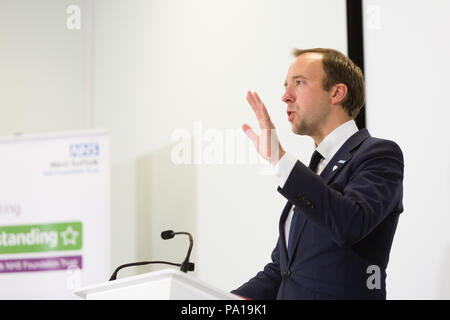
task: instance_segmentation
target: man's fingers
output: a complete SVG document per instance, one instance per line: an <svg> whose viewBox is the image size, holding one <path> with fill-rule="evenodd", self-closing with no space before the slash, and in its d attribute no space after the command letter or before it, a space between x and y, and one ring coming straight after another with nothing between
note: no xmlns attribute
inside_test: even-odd
<svg viewBox="0 0 450 320"><path fill-rule="evenodd" d="M256 92L254 92L254 99L258 107L258 108L262 115L266 118L270 118L268 114L267 110L264 104L261 100Z"/></svg>
<svg viewBox="0 0 450 320"><path fill-rule="evenodd" d="M262 104L262 102L260 98L256 92L253 93L254 98L257 103Z"/></svg>
<svg viewBox="0 0 450 320"><path fill-rule="evenodd" d="M247 100L251 106L255 113L259 122L260 126L260 128L266 128L271 127L271 124L270 117L265 106L255 91L253 94L252 92L248 91L247 98Z"/></svg>
<svg viewBox="0 0 450 320"><path fill-rule="evenodd" d="M242 127L242 128L244 132L248 137L254 144L256 147L257 143L258 137L251 127L247 124L244 124Z"/></svg>
<svg viewBox="0 0 450 320"><path fill-rule="evenodd" d="M253 97L251 92L249 90L247 93L247 97L246 97L248 102L252 108L254 112L258 115L259 111L257 107L256 103Z"/></svg>
<svg viewBox="0 0 450 320"><path fill-rule="evenodd" d="M261 114L261 109L260 104L257 99L255 95L257 93L253 93L249 91L248 96L248 100L250 104L251 104L253 109L260 114Z"/></svg>

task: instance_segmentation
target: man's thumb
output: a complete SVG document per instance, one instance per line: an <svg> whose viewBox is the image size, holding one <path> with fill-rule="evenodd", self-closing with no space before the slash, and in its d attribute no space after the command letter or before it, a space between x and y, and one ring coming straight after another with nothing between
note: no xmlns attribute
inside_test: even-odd
<svg viewBox="0 0 450 320"><path fill-rule="evenodd" d="M253 130L248 124L244 124L243 126L242 124L242 129L247 136L255 145L256 147L257 141L257 136Z"/></svg>

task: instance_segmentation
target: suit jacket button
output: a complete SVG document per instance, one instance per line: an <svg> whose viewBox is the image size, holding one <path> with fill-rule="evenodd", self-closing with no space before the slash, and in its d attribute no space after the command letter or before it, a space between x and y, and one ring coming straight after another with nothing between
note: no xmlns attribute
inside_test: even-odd
<svg viewBox="0 0 450 320"><path fill-rule="evenodd" d="M285 278L286 277L290 277L292 273L290 270L286 270L284 273Z"/></svg>

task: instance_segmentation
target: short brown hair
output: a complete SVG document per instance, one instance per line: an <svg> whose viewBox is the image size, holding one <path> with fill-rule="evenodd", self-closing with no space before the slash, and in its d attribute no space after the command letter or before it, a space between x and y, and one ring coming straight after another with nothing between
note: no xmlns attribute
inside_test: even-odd
<svg viewBox="0 0 450 320"><path fill-rule="evenodd" d="M293 49L293 55L297 57L305 53L319 53L323 54L322 64L326 75L323 81L323 86L324 90L329 91L334 84L342 83L346 85L348 89L347 94L342 103L343 107L352 118L355 118L363 106L365 101L365 92L364 79L362 71L356 64L343 54L337 50L326 48L314 48L310 49Z"/></svg>

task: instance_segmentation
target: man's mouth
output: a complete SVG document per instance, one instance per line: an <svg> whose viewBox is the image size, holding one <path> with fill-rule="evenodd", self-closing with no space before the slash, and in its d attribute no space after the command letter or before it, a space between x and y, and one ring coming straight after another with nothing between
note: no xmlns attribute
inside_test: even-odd
<svg viewBox="0 0 450 320"><path fill-rule="evenodd" d="M288 118L288 122L289 120L290 122L294 119L295 113L294 111L287 111Z"/></svg>

